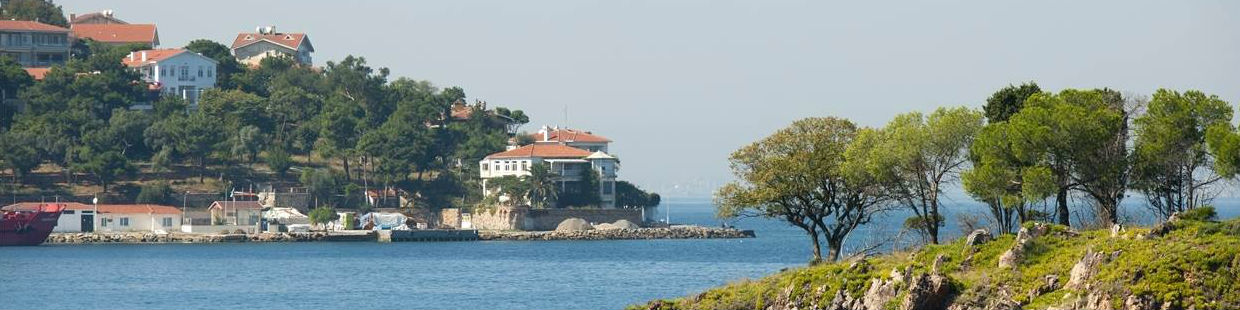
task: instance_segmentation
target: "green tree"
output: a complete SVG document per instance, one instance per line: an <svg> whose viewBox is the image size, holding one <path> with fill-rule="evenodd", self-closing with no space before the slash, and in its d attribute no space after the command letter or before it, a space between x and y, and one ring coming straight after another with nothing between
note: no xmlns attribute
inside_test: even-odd
<svg viewBox="0 0 1240 310"><path fill-rule="evenodd" d="M725 218L744 216L758 216L781 219L805 231L810 238L814 262L822 261L821 244L824 238L829 248L827 259L833 261L838 259L848 235L859 226L868 223L874 215L883 211L887 196L880 183L865 167L865 163L847 155L856 141L858 129L851 121L835 118L810 118L798 121L766 138L735 151L730 158L733 174L739 179L722 187L714 194L718 217Z"/></svg>
<svg viewBox="0 0 1240 310"><path fill-rule="evenodd" d="M55 4L51 1L45 0L5 0L0 2L0 18L9 19L34 21L66 28L70 27L68 21L64 15L61 6Z"/></svg>
<svg viewBox="0 0 1240 310"><path fill-rule="evenodd" d="M338 183L336 176L328 169L320 168L318 169L304 169L298 181L307 187L308 192L316 199L315 206L321 206L325 203L331 203L332 197L337 191Z"/></svg>
<svg viewBox="0 0 1240 310"><path fill-rule="evenodd" d="M326 232L327 230L326 224L336 220L339 218L339 214L332 208L324 206L320 206L311 210L307 215L312 225L324 225L323 228Z"/></svg>
<svg viewBox="0 0 1240 310"><path fill-rule="evenodd" d="M1024 103L1030 96L1042 92L1039 86L1034 82L1027 82L1018 86L1010 85L992 94L988 99L983 109L987 120L991 123L995 123L1007 121L1010 117L1018 112L1025 106Z"/></svg>
<svg viewBox="0 0 1240 310"><path fill-rule="evenodd" d="M279 178L283 178L294 163L289 153L285 151L282 147L275 147L270 149L265 153L264 160L269 169L271 169Z"/></svg>
<svg viewBox="0 0 1240 310"><path fill-rule="evenodd" d="M1229 158L1236 155L1211 153L1206 141L1207 131L1211 128L1228 128L1234 112L1229 104L1216 96L1193 90L1182 92L1160 89L1151 97L1146 113L1135 119L1136 134L1134 150L1133 187L1144 194L1151 207L1164 217L1207 204L1210 197L1205 189L1223 178L1217 172L1208 168L1216 167L1216 158ZM1225 150L1226 143L1218 143L1218 150ZM1221 172L1230 172L1225 164Z"/></svg>
<svg viewBox="0 0 1240 310"><path fill-rule="evenodd" d="M11 126L13 117L16 113L19 107L11 105L14 102L6 99L17 98L18 92L34 83L33 77L29 74L14 60L8 57L0 57L0 110L0 128L7 129Z"/></svg>
<svg viewBox="0 0 1240 310"><path fill-rule="evenodd" d="M162 181L143 185L135 200L136 203L143 204L166 204L173 193L172 188L165 182Z"/></svg>
<svg viewBox="0 0 1240 310"><path fill-rule="evenodd" d="M133 174L136 170L134 166L122 155L118 152L114 151L93 152L86 148L81 156L86 161L79 165L76 170L89 173L94 175L102 187L102 192L107 192L109 185L119 177L127 176Z"/></svg>
<svg viewBox="0 0 1240 310"><path fill-rule="evenodd" d="M649 193L626 181L617 181L615 187L616 205L620 207L653 207L659 205L661 201L660 195L656 193Z"/></svg>
<svg viewBox="0 0 1240 310"><path fill-rule="evenodd" d="M912 210L926 225L922 227L932 243L939 243L940 222L931 220L942 217L940 211L942 190L957 180L959 171L968 161L968 148L982 125L982 113L962 107L954 108L940 108L927 116L917 112L901 114L880 130L864 130L859 133L854 148L849 149L849 158L865 162L866 169L885 185L886 189L899 204Z"/></svg>
<svg viewBox="0 0 1240 310"><path fill-rule="evenodd" d="M530 168L531 175L526 178L529 185L529 191L528 196L532 205L537 207L544 208L554 205L559 198L557 187L557 181L555 176L548 165L544 163L535 163Z"/></svg>
<svg viewBox="0 0 1240 310"><path fill-rule="evenodd" d="M38 166L41 162L40 150L35 147L39 142L36 137L29 132L25 131L9 131L3 133L0 137L0 146L3 146L4 152L0 153L0 159L3 159L5 166L13 171L15 177L15 181L25 179L32 170Z"/></svg>

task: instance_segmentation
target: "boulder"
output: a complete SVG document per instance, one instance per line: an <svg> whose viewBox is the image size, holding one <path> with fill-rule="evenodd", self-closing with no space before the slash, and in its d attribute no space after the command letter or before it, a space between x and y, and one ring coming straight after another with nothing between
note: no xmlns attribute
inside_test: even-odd
<svg viewBox="0 0 1240 310"><path fill-rule="evenodd" d="M639 229L642 228L638 225L630 221L623 219L619 220L618 220L611 224L619 229Z"/></svg>
<svg viewBox="0 0 1240 310"><path fill-rule="evenodd" d="M945 309L951 298L952 292L952 288L949 280L945 275L934 273L929 274L923 274L913 278L908 289L900 309L905 310L922 310Z"/></svg>
<svg viewBox="0 0 1240 310"><path fill-rule="evenodd" d="M1083 258L1074 265L1069 274L1069 279L1063 288L1074 290L1087 290L1091 288L1088 282L1098 271L1099 267L1103 264L1111 260L1112 256L1117 254L1108 255L1088 249Z"/></svg>
<svg viewBox="0 0 1240 310"><path fill-rule="evenodd" d="M555 231L560 232L573 232L593 230L593 227L589 223L582 219L578 218L570 218L563 221L557 225Z"/></svg>
<svg viewBox="0 0 1240 310"><path fill-rule="evenodd" d="M993 237L987 230L983 229L977 229L970 233L966 239L966 244L971 246L975 246L983 244L993 239Z"/></svg>

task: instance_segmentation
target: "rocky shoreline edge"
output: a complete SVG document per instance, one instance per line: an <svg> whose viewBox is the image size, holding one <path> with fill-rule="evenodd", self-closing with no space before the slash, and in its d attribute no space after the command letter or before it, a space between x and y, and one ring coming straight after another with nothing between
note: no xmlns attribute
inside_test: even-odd
<svg viewBox="0 0 1240 310"><path fill-rule="evenodd" d="M268 242L301 242L380 241L379 233L368 231L335 232L231 234L151 233L53 233L45 240L47 244L116 244L205 243ZM451 239L434 239L408 238L398 241L543 241L566 240L640 240L663 239L716 239L755 238L753 230L744 230L695 226L686 227L596 230L574 231L479 231L475 234Z"/></svg>

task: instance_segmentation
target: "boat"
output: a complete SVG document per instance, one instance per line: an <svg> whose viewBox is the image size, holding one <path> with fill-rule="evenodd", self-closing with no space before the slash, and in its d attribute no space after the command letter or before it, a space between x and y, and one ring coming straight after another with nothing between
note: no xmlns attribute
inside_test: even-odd
<svg viewBox="0 0 1240 310"><path fill-rule="evenodd" d="M5 210L0 211L0 246L30 246L42 244L57 225L60 216L65 207L60 204L41 204L34 208Z"/></svg>

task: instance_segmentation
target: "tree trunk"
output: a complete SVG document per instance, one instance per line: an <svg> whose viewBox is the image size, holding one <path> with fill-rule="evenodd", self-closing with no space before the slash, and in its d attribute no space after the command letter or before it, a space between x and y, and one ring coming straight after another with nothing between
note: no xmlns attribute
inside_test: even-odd
<svg viewBox="0 0 1240 310"><path fill-rule="evenodd" d="M344 174L345 172L346 181L351 181L350 172L349 160L348 156L343 156L342 159Z"/></svg>
<svg viewBox="0 0 1240 310"><path fill-rule="evenodd" d="M200 185L204 183L205 163L205 157L200 155L198 159L199 181Z"/></svg>
<svg viewBox="0 0 1240 310"><path fill-rule="evenodd" d="M1058 224L1066 226L1070 226L1069 217L1069 211L1067 202L1068 198L1068 189L1065 187L1060 188L1056 196L1057 204L1057 208Z"/></svg>
<svg viewBox="0 0 1240 310"><path fill-rule="evenodd" d="M828 262L834 262L838 260L841 253L842 249L843 240L837 240L834 238L828 238Z"/></svg>
<svg viewBox="0 0 1240 310"><path fill-rule="evenodd" d="M813 260L811 261L811 265L816 264L822 261L821 245L819 240L819 236L818 232L814 229L811 228L806 230L810 237L812 245Z"/></svg>

